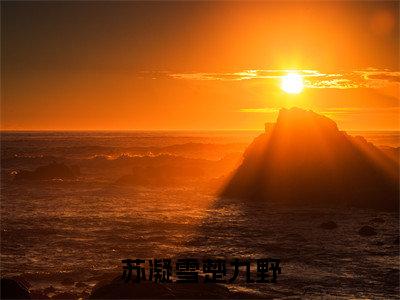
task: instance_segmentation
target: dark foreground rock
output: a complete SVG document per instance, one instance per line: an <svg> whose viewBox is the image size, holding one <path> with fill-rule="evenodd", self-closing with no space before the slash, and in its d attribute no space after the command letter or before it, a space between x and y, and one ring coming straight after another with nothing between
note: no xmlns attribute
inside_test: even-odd
<svg viewBox="0 0 400 300"><path fill-rule="evenodd" d="M369 226L363 226L358 232L360 236L372 236L377 235L377 233L375 229L373 227Z"/></svg>
<svg viewBox="0 0 400 300"><path fill-rule="evenodd" d="M192 284L178 283L158 284L153 282L143 281L139 284L130 282L129 283L125 283L121 276L119 276L110 281L105 281L101 282L94 287L89 299L237 299L241 298L252 299L258 298L261 296L251 293L241 292L232 292L225 286L220 284L206 283L194 283Z"/></svg>
<svg viewBox="0 0 400 300"><path fill-rule="evenodd" d="M325 222L320 225L320 228L330 230L336 229L338 226L335 222L331 221L327 221L329 222Z"/></svg>
<svg viewBox="0 0 400 300"><path fill-rule="evenodd" d="M75 179L79 173L79 169L77 166L69 167L63 163L59 163L53 162L53 163L43 166L37 168L33 171L24 170L20 171L16 174L14 179L18 181L25 180L31 181L38 180L52 180L56 179L69 180Z"/></svg>
<svg viewBox="0 0 400 300"><path fill-rule="evenodd" d="M1 281L1 299L31 299L31 296L27 286L21 281L19 280L12 279L6 278L2 278Z"/></svg>

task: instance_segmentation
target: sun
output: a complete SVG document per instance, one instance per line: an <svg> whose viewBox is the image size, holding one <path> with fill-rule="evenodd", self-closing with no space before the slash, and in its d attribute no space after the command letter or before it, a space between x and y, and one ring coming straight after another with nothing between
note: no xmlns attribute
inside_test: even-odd
<svg viewBox="0 0 400 300"><path fill-rule="evenodd" d="M302 76L296 73L290 73L282 77L280 88L287 93L292 94L298 94L303 90L304 86L304 82Z"/></svg>

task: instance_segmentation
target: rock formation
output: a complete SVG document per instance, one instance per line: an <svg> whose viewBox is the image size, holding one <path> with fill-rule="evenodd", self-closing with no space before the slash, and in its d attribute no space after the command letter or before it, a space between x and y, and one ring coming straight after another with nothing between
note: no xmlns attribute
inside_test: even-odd
<svg viewBox="0 0 400 300"><path fill-rule="evenodd" d="M62 163L58 163L54 162L47 165L38 167L33 171L23 170L18 172L15 176L15 180L50 180L57 179L68 180L75 179L79 173L79 169L77 166L69 167Z"/></svg>
<svg viewBox="0 0 400 300"><path fill-rule="evenodd" d="M20 280L13 279L9 278L1 278L1 290L0 288L1 299L31 299L31 296L28 288L25 284L25 283Z"/></svg>
<svg viewBox="0 0 400 300"><path fill-rule="evenodd" d="M282 109L274 126L266 126L267 131L255 139L245 152L242 163L235 172L222 193L223 197L242 198L257 201L277 201L292 204L308 204L350 206L393 210L398 208L399 182L399 164L363 138L350 136L343 131L339 131L335 122L324 116L297 108Z"/></svg>

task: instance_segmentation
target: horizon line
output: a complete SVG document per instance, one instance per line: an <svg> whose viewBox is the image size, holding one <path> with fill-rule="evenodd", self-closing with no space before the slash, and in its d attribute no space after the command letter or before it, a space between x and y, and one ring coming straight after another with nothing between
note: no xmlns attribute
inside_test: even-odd
<svg viewBox="0 0 400 300"><path fill-rule="evenodd" d="M142 132L179 132L177 131L184 132L216 132L227 131L260 132L264 132L264 129L231 129L233 128L227 129L92 129L87 129L0 129L0 133L7 132L68 132L127 132L131 131ZM381 132L400 132L400 128L394 129L396 128L382 129L345 129L339 128L340 131L349 131L357 132L355 131L363 132L367 131L372 132L372 131Z"/></svg>

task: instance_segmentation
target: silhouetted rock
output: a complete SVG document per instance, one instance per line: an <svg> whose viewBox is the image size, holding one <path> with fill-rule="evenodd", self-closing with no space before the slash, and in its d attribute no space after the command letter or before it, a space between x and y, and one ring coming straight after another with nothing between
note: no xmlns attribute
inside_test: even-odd
<svg viewBox="0 0 400 300"><path fill-rule="evenodd" d="M43 166L38 167L33 171L26 171L28 170L19 171L15 176L15 180L48 180L57 179L68 180L75 179L77 174L79 173L79 167L76 166L72 169L64 164L60 163L53 162L53 163Z"/></svg>
<svg viewBox="0 0 400 300"><path fill-rule="evenodd" d="M320 228L330 230L336 229L338 227L336 223L332 221L327 221L329 222L325 222L320 225Z"/></svg>
<svg viewBox="0 0 400 300"><path fill-rule="evenodd" d="M310 111L295 108L288 110L283 108L280 112L275 126L268 126L268 131L256 138L250 146L245 151L242 163L233 175L230 181L223 191L222 196L234 198L243 198L256 201L273 201L300 205L307 204L315 204L323 206L353 206L367 208L397 210L399 205L398 201L399 187L399 165L372 144L361 137L352 137L339 130L334 122L328 118Z"/></svg>
<svg viewBox="0 0 400 300"><path fill-rule="evenodd" d="M373 227L369 226L363 226L358 232L360 236L370 236L377 235L377 233L375 229Z"/></svg>
<svg viewBox="0 0 400 300"><path fill-rule="evenodd" d="M207 160L193 159L169 155L160 155L158 156L145 156L138 158L126 158L125 164L132 163L132 168L131 173L120 177L115 183L119 185L141 185L146 186L150 185L169 186L179 185L183 183L191 183L200 179L204 179L207 174L206 170L212 167L215 163Z"/></svg>
<svg viewBox="0 0 400 300"><path fill-rule="evenodd" d="M205 283L191 284L185 284L175 283L161 284L147 281L143 281L138 284L130 282L126 283L118 276L110 282L103 282L98 284L94 287L89 299L193 299L230 298L228 288L222 285L216 284L208 284L204 287Z"/></svg>
<svg viewBox="0 0 400 300"><path fill-rule="evenodd" d="M31 299L31 296L27 286L22 282L23 281L13 279L5 278L1 278L1 299Z"/></svg>

